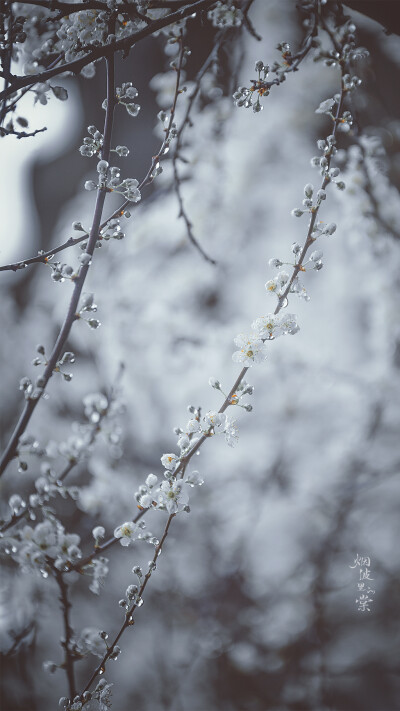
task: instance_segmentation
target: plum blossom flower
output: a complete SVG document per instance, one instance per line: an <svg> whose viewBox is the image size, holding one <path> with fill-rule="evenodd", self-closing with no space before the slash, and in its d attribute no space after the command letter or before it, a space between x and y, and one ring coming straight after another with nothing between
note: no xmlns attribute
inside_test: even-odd
<svg viewBox="0 0 400 711"><path fill-rule="evenodd" d="M198 419L192 418L194 419L189 420L189 421L186 426L186 433L189 434L198 432L200 428L200 423Z"/></svg>
<svg viewBox="0 0 400 711"><path fill-rule="evenodd" d="M83 629L77 642L77 646L79 653L86 657L89 653L101 658L104 656L107 648L106 643L99 630L91 627L88 627Z"/></svg>
<svg viewBox="0 0 400 711"><path fill-rule="evenodd" d="M320 103L319 107L315 110L315 113L322 114L324 113L329 114L333 111L332 110L336 103L334 99L330 98Z"/></svg>
<svg viewBox="0 0 400 711"><path fill-rule="evenodd" d="M200 486L204 483L204 479L203 479L200 474L198 470L194 470L186 477L185 482L186 483L191 487L193 487L197 485Z"/></svg>
<svg viewBox="0 0 400 711"><path fill-rule="evenodd" d="M225 439L228 445L232 447L235 446L238 441L239 437L239 433L237 425L236 420L227 416L224 429Z"/></svg>
<svg viewBox="0 0 400 711"><path fill-rule="evenodd" d="M210 411L203 416L202 421L201 429L205 432L212 434L217 433L223 431L225 423L226 417L225 415L214 411Z"/></svg>
<svg viewBox="0 0 400 711"><path fill-rule="evenodd" d="M251 335L239 334L234 340L235 344L239 347L240 350L234 352L232 358L234 362L243 363L244 366L249 367L266 359L266 349L263 340L257 336Z"/></svg>
<svg viewBox="0 0 400 711"><path fill-rule="evenodd" d="M292 314L287 314L284 316L268 314L264 317L258 318L253 322L252 327L257 333L260 338L265 339L270 339L275 338L281 335L296 333L299 329L296 315Z"/></svg>
<svg viewBox="0 0 400 711"><path fill-rule="evenodd" d="M138 525L133 522L126 522L114 530L114 537L120 540L121 545L125 547L130 545L138 536L136 535L138 532Z"/></svg>
<svg viewBox="0 0 400 711"><path fill-rule="evenodd" d="M188 503L189 497L187 490L187 485L181 481L172 480L168 481L163 481L156 493L157 502L159 508L165 508L169 514L175 514L183 510Z"/></svg>
<svg viewBox="0 0 400 711"><path fill-rule="evenodd" d="M171 471L175 469L176 464L178 463L179 459L174 453L167 453L161 456L161 462L164 468Z"/></svg>

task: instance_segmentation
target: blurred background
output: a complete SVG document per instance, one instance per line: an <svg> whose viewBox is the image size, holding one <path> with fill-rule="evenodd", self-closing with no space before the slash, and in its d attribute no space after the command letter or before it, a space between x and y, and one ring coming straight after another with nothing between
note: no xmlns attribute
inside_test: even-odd
<svg viewBox="0 0 400 711"><path fill-rule="evenodd" d="M300 333L271 343L269 361L251 369L246 380L255 386L251 414L238 409L239 443L231 450L220 436L206 443L194 465L206 481L191 497L191 513L176 518L133 628L123 636L121 658L106 670L113 685L114 707L120 711L392 711L400 708L399 669L399 573L400 277L400 99L399 95L400 39L363 13L348 9L357 27L357 41L370 55L353 70L364 82L356 93L354 113L361 133L342 134L337 161L348 189L342 193L330 186L320 219L337 222L337 232L323 243L324 269L304 276L310 303L291 298L288 311L299 315ZM272 256L290 262L292 241L304 242L308 224L289 215L301 202L305 183L320 184L320 175L310 164L318 140L329 133L329 119L314 113L320 102L339 91L339 71L308 60L264 101L261 115L235 108L231 96L239 85L249 86L256 60L272 63L277 57L276 43L287 41L296 49L305 31L292 1L255 2L249 15L262 40L234 31L207 76L182 151L187 163L179 164L185 206L200 245L218 264L207 263L188 240L174 191L171 161L134 210L123 241L112 240L96 251L86 290L94 293L102 326L94 332L77 322L67 347L77 355L71 383L52 378L48 399L40 402L28 431L44 446L65 441L83 417L82 399L91 392L109 392L123 362L125 369L119 385L124 408L118 420L121 442L113 445L99 436L91 456L71 473L69 481L82 488L77 502L54 503L66 530L79 533L85 555L92 549L91 528L103 524L108 533L137 512L134 493L150 471L161 475L160 455L176 450L174 427L187 424L189 404L213 411L222 405L222 395L208 386L209 376L217 377L227 393L239 372L231 357L234 337L276 306L263 284L274 275L267 262ZM70 100L33 108L29 93L23 108L32 128L49 127L34 138L1 140L3 218L0 233L0 262L5 264L54 247L72 235L72 221L90 226L95 194L83 191L84 180L94 178L94 163L77 152L89 124L103 125L104 69L100 65L94 78L66 82ZM61 659L62 622L55 582L19 572L6 556L2 570L0 623L3 679L3 711L52 709L66 693L65 673L45 674L42 662ZM72 285L52 282L49 267L39 263L19 272L1 273L1 434L3 448L24 403L18 388L19 378L38 374L30 364L40 341L50 352L68 303ZM137 119L118 111L114 142L130 147L123 175L142 180L161 141L157 111L171 106L173 81L164 36L137 44L127 61L118 60L118 82L133 81L142 108ZM77 637L84 627L116 632L124 616L117 604L132 579L131 567L150 559L145 544L110 550L110 572L99 597L88 590L89 579L71 573L72 621ZM186 43L192 51L185 69L188 89L213 46L215 30L201 17L189 23ZM0 482L3 502L13 493L30 494L41 464L31 455L25 474L13 462ZM369 557L374 593L370 611L358 610L359 556ZM98 660L93 656L75 665L79 687L85 684ZM162 534L164 515L155 511L145 519L154 535ZM75 246L60 258L75 267L81 250ZM178 101L178 126L188 101L184 95ZM51 465L62 470L61 456Z"/></svg>

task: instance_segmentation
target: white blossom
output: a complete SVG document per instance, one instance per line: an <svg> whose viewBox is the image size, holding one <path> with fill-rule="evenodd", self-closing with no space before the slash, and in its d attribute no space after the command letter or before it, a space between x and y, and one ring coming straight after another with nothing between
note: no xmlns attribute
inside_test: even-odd
<svg viewBox="0 0 400 711"><path fill-rule="evenodd" d="M156 498L158 506L166 509L169 514L174 514L183 510L189 501L189 495L187 489L187 485L181 481L171 480L173 481L163 481L156 492Z"/></svg>
<svg viewBox="0 0 400 711"><path fill-rule="evenodd" d="M240 350L234 352L232 356L233 361L242 364L247 367L249 367L264 360L267 356L266 348L262 339L251 335L240 334L233 340Z"/></svg>
<svg viewBox="0 0 400 711"><path fill-rule="evenodd" d="M139 529L137 524L131 521L129 521L117 527L114 531L114 537L120 540L121 545L125 547L128 546L138 538Z"/></svg>
<svg viewBox="0 0 400 711"><path fill-rule="evenodd" d="M164 468L168 470L174 470L179 460L178 456L173 453L165 453L167 454L163 454L161 458L161 462Z"/></svg>

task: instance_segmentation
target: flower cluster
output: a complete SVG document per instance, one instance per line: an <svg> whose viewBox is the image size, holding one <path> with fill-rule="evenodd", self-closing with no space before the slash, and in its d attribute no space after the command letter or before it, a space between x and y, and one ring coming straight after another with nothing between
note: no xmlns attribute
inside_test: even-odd
<svg viewBox="0 0 400 711"><path fill-rule="evenodd" d="M116 88L116 98L118 103L125 107L127 111L130 116L135 117L138 115L141 108L139 104L134 103L133 101L138 95L138 90L133 86L132 82L127 82L122 84L122 86ZM103 110L107 108L107 98L103 102L102 106Z"/></svg>
<svg viewBox="0 0 400 711"><path fill-rule="evenodd" d="M260 60L256 61L255 66L255 70L258 74L258 78L250 80L251 87L239 87L233 95L236 107L243 107L247 108L252 107L254 113L258 113L264 109L260 102L260 98L268 96L273 85L278 85L284 81L286 77L286 72L290 70L296 58L291 52L290 45L286 42L280 42L277 47L281 54L281 61L274 61L271 67ZM275 74L274 78L267 80L269 73Z"/></svg>
<svg viewBox="0 0 400 711"><path fill-rule="evenodd" d="M11 555L23 570L32 570L40 573L44 577L48 577L51 567L61 570L67 569L69 564L73 564L81 558L82 554L79 547L80 537L76 534L67 534L59 521L52 517L39 523L34 527L27 525L13 535L5 539L5 552Z"/></svg>
<svg viewBox="0 0 400 711"><path fill-rule="evenodd" d="M102 677L97 684L94 691L92 692L87 691L83 692L82 697L78 695L72 699L65 697L61 697L59 700L59 707L67 711L81 711L87 703L93 700L97 702L97 708L101 711L108 711L111 707L111 691L112 683L108 683L104 677Z"/></svg>
<svg viewBox="0 0 400 711"><path fill-rule="evenodd" d="M254 113L260 112L263 108L260 102L260 98L269 95L271 86L274 82L267 81L266 79L270 69L269 65L266 65L260 60L255 63L255 70L258 74L258 78L254 80L251 80L251 88L239 87L233 95L233 98L237 107L243 107L248 108L252 107Z"/></svg>
<svg viewBox="0 0 400 711"><path fill-rule="evenodd" d="M264 340L272 340L279 336L288 334L293 335L299 331L299 327L297 323L297 317L293 314L280 315L268 314L266 316L258 318L252 323L252 328L257 332L258 336Z"/></svg>
<svg viewBox="0 0 400 711"><path fill-rule="evenodd" d="M267 350L264 341L257 335L252 335L240 334L235 337L234 342L239 350L235 351L232 356L233 361L237 363L243 364L244 367L249 367L266 359L267 355Z"/></svg>
<svg viewBox="0 0 400 711"><path fill-rule="evenodd" d="M62 18L60 26L56 34L58 40L54 42L53 51L64 53L65 62L69 62L83 55L86 48L90 48L103 45L110 44L116 40L127 36L146 24L138 18L132 19L121 12L116 17L114 34L109 33L110 9L102 10L89 9L77 12ZM95 69L91 66L83 75L89 77L93 75Z"/></svg>
<svg viewBox="0 0 400 711"><path fill-rule="evenodd" d="M146 480L145 484L141 485L135 494L135 498L138 504L141 509L153 508L154 509L165 510L170 514L175 514L186 509L189 501L188 487L186 482L174 479L173 475L175 467L179 460L175 455L169 455L165 454L162 458L163 467L168 467L165 473L165 480L158 484L158 477L153 474L149 474ZM195 482L195 477L191 482L192 487Z"/></svg>
<svg viewBox="0 0 400 711"><path fill-rule="evenodd" d="M87 129L90 136L83 138L83 144L80 146L79 151L82 156L89 157L98 156L100 152L103 145L104 137L102 133L94 125L90 125Z"/></svg>
<svg viewBox="0 0 400 711"><path fill-rule="evenodd" d="M149 543L157 547L159 540L148 531L144 531L145 527L145 523L143 520L136 523L132 521L128 521L115 528L114 533L114 537L120 540L121 546L127 547L137 540L141 540Z"/></svg>
<svg viewBox="0 0 400 711"><path fill-rule="evenodd" d="M334 122L336 119L334 113L337 109L339 103L340 97L339 95L335 95L335 97L324 100L314 112L318 114L327 114ZM349 111L344 111L341 117L338 118L337 130L345 133L349 132L353 122L352 116ZM356 76L351 79L349 75L348 75L342 80L347 91L362 82Z"/></svg>
<svg viewBox="0 0 400 711"><path fill-rule="evenodd" d="M299 328L295 314L289 314L282 316L271 314L267 314L266 316L258 318L253 322L251 326L255 333L246 335L240 333L234 340L235 344L239 347L239 350L234 352L232 357L233 361L242 364L247 368L266 359L267 355L267 348L266 341L272 340L281 335L289 334L293 335L298 332ZM267 291L273 291L280 297L280 289L284 287L290 277L285 273L279 272L278 276L274 279L267 282L266 287Z"/></svg>
<svg viewBox="0 0 400 711"><path fill-rule="evenodd" d="M240 27L243 21L243 12L233 4L229 2L223 2L219 0L212 9L208 11L207 16L212 23L214 27Z"/></svg>
<svg viewBox="0 0 400 711"><path fill-rule="evenodd" d="M104 160L100 160L97 165L98 181L89 180L85 182L84 186L86 190L91 191L99 189L105 189L110 192L118 193L124 196L126 200L135 203L141 200L141 194L138 188L139 183L138 180L129 178L121 180L121 172L119 167L110 167L108 162Z"/></svg>

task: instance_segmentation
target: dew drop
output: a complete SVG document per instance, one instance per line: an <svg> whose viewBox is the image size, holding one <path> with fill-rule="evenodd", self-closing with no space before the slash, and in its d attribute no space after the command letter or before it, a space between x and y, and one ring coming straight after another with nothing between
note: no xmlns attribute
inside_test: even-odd
<svg viewBox="0 0 400 711"><path fill-rule="evenodd" d="M282 308L286 308L288 305L288 299L286 296L280 303L280 307Z"/></svg>
<svg viewBox="0 0 400 711"><path fill-rule="evenodd" d="M137 607L141 607L143 604L143 599L140 597L138 597L136 601L136 605Z"/></svg>
<svg viewBox="0 0 400 711"><path fill-rule="evenodd" d="M99 670L99 675L103 675L105 671L105 668L102 666Z"/></svg>
<svg viewBox="0 0 400 711"><path fill-rule="evenodd" d="M131 626L135 624L135 621L132 616L128 618L127 623L130 627Z"/></svg>

